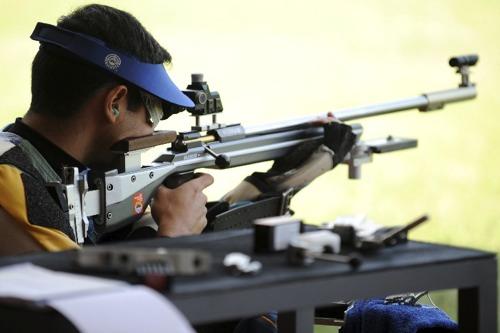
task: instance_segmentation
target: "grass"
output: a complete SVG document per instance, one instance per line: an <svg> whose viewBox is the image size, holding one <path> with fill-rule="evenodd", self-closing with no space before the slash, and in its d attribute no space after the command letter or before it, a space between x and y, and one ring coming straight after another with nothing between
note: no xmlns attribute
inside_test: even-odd
<svg viewBox="0 0 500 333"><path fill-rule="evenodd" d="M500 76L498 45L500 2L491 0L383 1L254 1L247 3L229 1L201 2L190 0L181 2L145 1L112 1L106 2L134 13L172 54L175 59L170 71L178 85L187 85L190 72L204 72L212 87L221 93L225 108L224 121L255 124L346 107L385 101L456 86L458 78L446 64L448 56L476 51L481 57L478 67L473 69L472 80L478 84L479 96L477 100L448 106L444 111L428 114L406 113L364 121L365 138L381 137L389 134L419 138L419 149L375 157L375 162L363 168L363 180L347 180L345 166L321 177L293 199L293 210L307 222L318 223L346 214L363 213L383 225L402 224L425 212L432 217L431 221L410 235L415 239L476 248L500 253L500 176L499 134L500 100L497 81ZM38 46L27 38L37 21L53 23L60 16L85 1L0 1L0 65L2 76L0 83L0 122L5 124L28 109L30 97L30 63ZM210 198L216 199L251 172L268 168L268 163L213 173L217 182L208 192ZM454 317L456 299L451 293L435 294L436 302ZM165 124L164 128L185 129L193 120L180 116Z"/></svg>

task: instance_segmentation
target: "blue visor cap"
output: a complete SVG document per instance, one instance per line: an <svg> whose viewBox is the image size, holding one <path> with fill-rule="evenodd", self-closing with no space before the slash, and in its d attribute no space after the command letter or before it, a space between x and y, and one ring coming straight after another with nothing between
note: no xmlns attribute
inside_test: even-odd
<svg viewBox="0 0 500 333"><path fill-rule="evenodd" d="M164 113L163 120L171 114L179 112L184 108L191 108L195 106L192 100L183 93L172 81L168 75L163 64L158 64L144 63L133 57L107 47L105 43L99 39L51 25L38 22L30 38L36 40L42 43L49 43L58 46L82 59L99 67L115 75L153 95L165 102L170 103L178 107L170 107L164 104L164 109L167 108Z"/></svg>

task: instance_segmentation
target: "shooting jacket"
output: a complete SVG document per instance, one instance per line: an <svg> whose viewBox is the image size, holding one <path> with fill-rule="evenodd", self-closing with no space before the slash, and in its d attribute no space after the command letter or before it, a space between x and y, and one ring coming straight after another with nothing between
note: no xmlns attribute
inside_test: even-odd
<svg viewBox="0 0 500 333"><path fill-rule="evenodd" d="M51 145L60 150L27 126L18 119L15 124L7 126L6 132L0 132L0 205L6 213L10 215L22 229L34 239L43 248L49 251L57 251L70 249L79 247L74 240L73 232L68 222L69 218L48 184L61 181L60 175L55 171L53 167L42 154L51 154L46 151L41 152L35 146ZM15 133L22 133L23 137Z"/></svg>

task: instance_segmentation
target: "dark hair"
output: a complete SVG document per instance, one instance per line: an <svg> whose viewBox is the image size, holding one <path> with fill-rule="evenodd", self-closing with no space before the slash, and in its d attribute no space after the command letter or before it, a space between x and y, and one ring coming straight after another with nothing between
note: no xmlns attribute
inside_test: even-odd
<svg viewBox="0 0 500 333"><path fill-rule="evenodd" d="M129 109L134 110L141 104L140 89L131 84L127 83L102 69L81 60L60 48L49 44L42 44L33 61L32 68L32 83L31 88L32 98L29 112L33 112L65 118L69 117L79 111L88 99L94 95L101 88L117 84L126 84L129 90L128 97ZM151 35L134 16L126 12L104 5L92 4L77 9L70 14L59 19L57 25L63 28L95 37L104 41L109 47L129 54L144 62L157 64L171 62L171 56Z"/></svg>

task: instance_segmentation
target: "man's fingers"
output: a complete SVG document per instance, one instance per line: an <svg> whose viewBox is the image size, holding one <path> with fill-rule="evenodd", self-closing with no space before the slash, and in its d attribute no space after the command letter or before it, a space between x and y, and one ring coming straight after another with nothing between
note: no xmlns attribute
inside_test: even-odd
<svg viewBox="0 0 500 333"><path fill-rule="evenodd" d="M312 125L322 125L335 121L339 122L338 121L338 120L333 113L334 112L329 112L324 116L318 117L316 120L312 121Z"/></svg>
<svg viewBox="0 0 500 333"><path fill-rule="evenodd" d="M214 179L210 174L202 173L197 173L196 176L197 177L190 181L196 183L199 187L202 190L214 183Z"/></svg>
<svg viewBox="0 0 500 333"><path fill-rule="evenodd" d="M202 173L195 174L194 178L175 188L171 189L164 186L159 186L152 207L153 216L159 225L158 235L173 237L183 235L200 234L207 224L206 216L207 212L206 204L207 197L202 190L214 182L212 175Z"/></svg>
<svg viewBox="0 0 500 333"><path fill-rule="evenodd" d="M179 188L184 187L191 187L192 190L201 192L207 187L214 183L214 179L211 175L204 173L197 173L194 178L182 184ZM172 191L178 190L176 189L171 189L161 184L156 191L155 196L165 195Z"/></svg>
<svg viewBox="0 0 500 333"><path fill-rule="evenodd" d="M195 230L196 234L200 234L205 228L207 225L207 220L205 216L204 215L201 219L200 217L199 223L195 226Z"/></svg>
<svg viewBox="0 0 500 333"><path fill-rule="evenodd" d="M193 178L187 181L186 181L179 186L175 188L169 188L162 185L158 188L159 191L160 187L162 192L167 192L181 188L190 188L193 190L197 191L201 191L213 183L214 181L213 177L209 174L203 173L196 173Z"/></svg>
<svg viewBox="0 0 500 333"><path fill-rule="evenodd" d="M165 186L164 185L160 185L157 189L155 193L155 197L158 197L162 195L164 195L171 189L169 189Z"/></svg>

